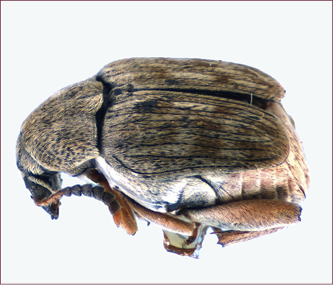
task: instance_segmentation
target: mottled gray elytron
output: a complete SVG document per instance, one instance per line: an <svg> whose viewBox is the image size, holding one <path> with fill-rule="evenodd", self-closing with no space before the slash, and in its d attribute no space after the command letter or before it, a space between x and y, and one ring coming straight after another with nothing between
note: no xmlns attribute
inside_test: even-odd
<svg viewBox="0 0 333 285"><path fill-rule="evenodd" d="M279 230L300 220L301 207L297 204L304 199L309 183L309 175L300 140L297 136L292 122L280 103L285 93L281 85L270 76L252 67L227 62L195 59L135 58L113 62L101 69L96 76L60 90L31 113L22 126L17 145L17 164L36 204L43 207L54 219L59 215L59 199L64 195L81 195L92 196L104 202L109 208L117 225L133 235L137 230L135 214L164 228L166 250L196 258L207 228L212 226L222 246L256 237ZM61 188L60 171L75 176L86 176L104 188L88 185Z"/></svg>

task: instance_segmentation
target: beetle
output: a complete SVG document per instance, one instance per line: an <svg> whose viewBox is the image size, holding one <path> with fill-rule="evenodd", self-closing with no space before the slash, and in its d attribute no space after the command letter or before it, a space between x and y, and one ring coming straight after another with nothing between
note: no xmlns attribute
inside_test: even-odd
<svg viewBox="0 0 333 285"><path fill-rule="evenodd" d="M49 98L30 114L21 127L16 149L17 165L36 205L41 206L54 219L58 219L61 196L84 195L103 201L108 207L116 224L133 236L137 231L136 216L161 226L164 232L164 247L170 252L197 258L208 228L212 228L222 246L248 240L280 230L300 221L301 208L298 204L305 199L310 179L301 143L296 133L292 119L288 116L281 103L286 91L275 79L259 70L245 65L213 60L156 58L131 58L113 62L102 68L95 76L62 89ZM74 176L87 178L95 184L77 185L61 189L61 172Z"/></svg>

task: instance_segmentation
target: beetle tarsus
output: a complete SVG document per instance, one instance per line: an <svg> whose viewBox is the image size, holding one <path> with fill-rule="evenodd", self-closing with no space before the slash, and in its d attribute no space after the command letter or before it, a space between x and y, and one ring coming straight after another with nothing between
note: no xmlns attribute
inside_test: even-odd
<svg viewBox="0 0 333 285"><path fill-rule="evenodd" d="M33 198L34 201L37 206L47 206L55 202L58 202L61 197L63 196L63 192L61 190L51 195L47 198L40 200Z"/></svg>

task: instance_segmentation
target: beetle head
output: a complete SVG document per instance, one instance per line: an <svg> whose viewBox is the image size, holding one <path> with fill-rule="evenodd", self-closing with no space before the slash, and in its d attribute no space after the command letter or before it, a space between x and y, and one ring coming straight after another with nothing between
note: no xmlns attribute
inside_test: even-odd
<svg viewBox="0 0 333 285"><path fill-rule="evenodd" d="M30 155L25 146L24 142L22 138L22 134L20 133L17 143L16 150L17 166L20 171L24 181L27 189L30 191L32 199L36 201L42 200L48 197L53 193L61 188L62 181L58 172L52 172L45 169ZM57 219L59 214L59 202L55 202L47 206L43 206L43 208L46 212L50 214L52 219Z"/></svg>

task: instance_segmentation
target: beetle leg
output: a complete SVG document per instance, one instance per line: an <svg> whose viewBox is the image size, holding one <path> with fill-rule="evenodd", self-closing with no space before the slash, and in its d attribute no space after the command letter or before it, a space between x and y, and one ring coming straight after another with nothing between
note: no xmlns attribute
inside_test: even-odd
<svg viewBox="0 0 333 285"><path fill-rule="evenodd" d="M197 224L193 234L190 236L186 236L173 232L168 231L163 229L164 235L164 246L167 251L183 256L187 256L195 258L199 258L199 252L201 248L204 237L208 228L208 226Z"/></svg>
<svg viewBox="0 0 333 285"><path fill-rule="evenodd" d="M140 205L124 195L124 197L133 210L142 218L148 221L158 225L165 229L184 235L188 236L192 236L195 232L196 226L194 223L184 221L167 214L155 212L148 209Z"/></svg>
<svg viewBox="0 0 333 285"><path fill-rule="evenodd" d="M185 221L179 218L172 217L171 215L155 212L148 209L140 205L119 191L110 187L108 182L102 173L94 169L86 172L85 175L90 179L98 183L111 193L115 195L117 201L120 205L120 211L112 212L115 222L118 226L121 225L128 233L133 234L137 231L137 227L133 211L141 218L142 218L149 222L152 222L170 231L174 234L178 234L183 237L183 244L188 245L198 240L198 232L204 236L206 232L207 227L198 231L198 226L193 223ZM134 233L130 232L134 229ZM173 234L170 233L169 236Z"/></svg>
<svg viewBox="0 0 333 285"><path fill-rule="evenodd" d="M260 231L273 228L287 226L300 221L301 207L296 204L279 200L262 199L260 200L247 200L237 201L225 204L219 205L198 209L184 209L178 213L193 221L211 226L228 230L243 231Z"/></svg>
<svg viewBox="0 0 333 285"><path fill-rule="evenodd" d="M105 191L103 187L99 186L94 186L94 187L90 184L83 185L77 185L69 187L64 188L55 192L48 197L43 199L39 199L33 198L34 202L38 206L46 207L50 205L54 208L55 207L59 207L60 203L60 199L64 196L71 196L72 194L78 196L84 195L89 197L93 197L98 200L102 201L111 209L115 212L120 208L119 204L112 193ZM58 214L58 209L57 212Z"/></svg>
<svg viewBox="0 0 333 285"><path fill-rule="evenodd" d="M34 198L33 199L36 205L39 206L47 206L55 202L59 202L59 201L63 195L63 194L62 190L60 190L58 191L46 198L41 200Z"/></svg>
<svg viewBox="0 0 333 285"><path fill-rule="evenodd" d="M165 214L152 211L140 205L131 199L124 195L124 197L135 212L139 217L144 219L149 222L152 222L162 227L164 235L164 245L165 249L169 252L175 253L184 256L188 256L198 258L198 254L200 249L201 249L203 240L207 230L208 226L198 224L182 220L182 217L176 218L168 214Z"/></svg>
<svg viewBox="0 0 333 285"><path fill-rule="evenodd" d="M127 201L124 197L121 192L116 189L110 188L109 184L103 174L98 171L94 169L90 169L83 174L93 181L98 183L108 192L115 196L115 203L109 204L109 209L113 217L115 223L118 227L121 226L128 234L133 235L137 232L138 229L135 217L130 205L129 205Z"/></svg>
<svg viewBox="0 0 333 285"><path fill-rule="evenodd" d="M253 239L258 237L276 232L285 228L286 227L276 227L278 228L273 228L265 230L259 231L222 231L221 229L215 228L214 229L215 231L211 234L216 234L218 238L218 244L220 244L224 247L233 244Z"/></svg>

